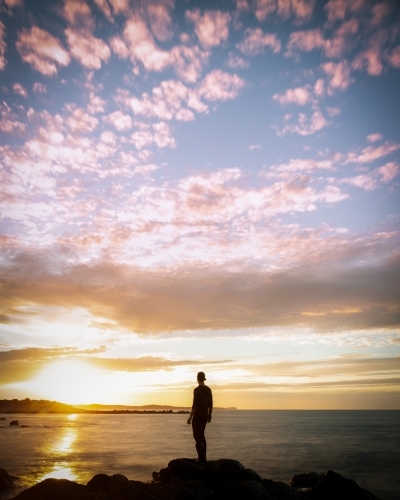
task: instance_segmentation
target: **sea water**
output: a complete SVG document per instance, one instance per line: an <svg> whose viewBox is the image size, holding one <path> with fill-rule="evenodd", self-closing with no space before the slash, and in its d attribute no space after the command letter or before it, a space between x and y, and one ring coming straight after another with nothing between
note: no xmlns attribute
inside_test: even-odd
<svg viewBox="0 0 400 500"><path fill-rule="evenodd" d="M211 424L207 425L208 459L231 458L239 460L244 466L256 470L262 477L287 482L295 474L314 471L325 472L329 469L353 479L362 487L370 491L383 500L400 500L400 411L215 411ZM165 467L172 458L196 456L191 428L186 422L188 415L183 414L63 415L2 415L8 419L0 423L0 467L19 477L18 488L22 489L48 477L65 478L84 483L97 473L122 474L131 479L150 481L152 471ZM27 428L9 426L11 419L16 419Z"/></svg>

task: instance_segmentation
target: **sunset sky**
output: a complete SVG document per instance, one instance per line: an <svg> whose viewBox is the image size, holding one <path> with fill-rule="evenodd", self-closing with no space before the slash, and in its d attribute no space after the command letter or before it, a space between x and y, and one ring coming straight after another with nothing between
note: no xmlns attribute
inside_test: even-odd
<svg viewBox="0 0 400 500"><path fill-rule="evenodd" d="M400 408L400 10L398 1L344 0L223 0L219 1L163 0L73 0L57 1L0 0L0 165L1 169L0 340L0 399L27 398L56 400L67 403L158 404L190 406L197 371L205 371L217 405L244 408Z"/></svg>

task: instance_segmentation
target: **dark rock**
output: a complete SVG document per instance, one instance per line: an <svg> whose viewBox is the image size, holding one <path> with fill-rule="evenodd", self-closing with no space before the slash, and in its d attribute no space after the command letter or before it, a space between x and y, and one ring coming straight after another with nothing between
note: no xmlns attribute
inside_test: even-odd
<svg viewBox="0 0 400 500"><path fill-rule="evenodd" d="M87 487L65 479L57 479L49 478L23 491L16 496L14 500L94 500L105 499L87 488Z"/></svg>
<svg viewBox="0 0 400 500"><path fill-rule="evenodd" d="M28 428L29 426L30 425L26 425L24 424L19 427L24 428Z"/></svg>
<svg viewBox="0 0 400 500"><path fill-rule="evenodd" d="M200 480L191 480L187 481L175 480L168 485L164 485L156 490L158 494L157 499L164 500L216 500L216 494L208 482Z"/></svg>
<svg viewBox="0 0 400 500"><path fill-rule="evenodd" d="M290 486L297 488L314 488L317 484L325 475L324 473L308 472L310 473L305 473L296 475L291 478L289 482Z"/></svg>
<svg viewBox="0 0 400 500"><path fill-rule="evenodd" d="M217 489L222 491L228 484L235 482L240 481L245 472L245 468L239 461L230 459L221 459L209 463L207 466L208 471L211 473L211 482Z"/></svg>
<svg viewBox="0 0 400 500"><path fill-rule="evenodd" d="M4 417L0 417L0 420L8 420Z"/></svg>
<svg viewBox="0 0 400 500"><path fill-rule="evenodd" d="M262 483L258 481L246 480L233 483L231 483L226 486L223 492L223 496L224 500L269 500L269 497Z"/></svg>
<svg viewBox="0 0 400 500"><path fill-rule="evenodd" d="M339 474L329 470L326 475L320 480L313 490L307 493L307 497L313 500L376 500L377 497L359 486L354 480L346 478Z"/></svg>
<svg viewBox="0 0 400 500"><path fill-rule="evenodd" d="M247 467L243 473L242 472L241 480L244 481L248 480L253 481L261 481L262 479L260 475L255 471L252 469L248 468Z"/></svg>
<svg viewBox="0 0 400 500"><path fill-rule="evenodd" d="M10 476L7 470L3 468L0 468L0 492L5 491L13 487L14 484L12 476Z"/></svg>
<svg viewBox="0 0 400 500"><path fill-rule="evenodd" d="M16 420L10 422L10 426L19 426L19 422Z"/></svg>
<svg viewBox="0 0 400 500"><path fill-rule="evenodd" d="M206 479L208 475L204 468L196 465L194 461L185 459L176 459L169 462L167 468L161 469L158 475L153 473L153 478L164 483L169 483L172 478L177 478L183 480L197 480Z"/></svg>
<svg viewBox="0 0 400 500"><path fill-rule="evenodd" d="M120 477L113 476L110 481L108 488L108 500L156 500L160 498L158 494L158 489L154 486L150 484L131 480L125 480Z"/></svg>
<svg viewBox="0 0 400 500"><path fill-rule="evenodd" d="M267 496L268 500L305 500L305 496L301 493L292 488L286 484L278 481L263 479L262 483L266 491Z"/></svg>

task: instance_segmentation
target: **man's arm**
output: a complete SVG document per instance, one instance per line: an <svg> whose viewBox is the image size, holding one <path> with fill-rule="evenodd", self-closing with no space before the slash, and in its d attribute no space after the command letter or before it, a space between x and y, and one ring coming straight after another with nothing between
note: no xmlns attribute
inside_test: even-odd
<svg viewBox="0 0 400 500"><path fill-rule="evenodd" d="M208 409L208 418L207 422L210 423L212 418L213 402L212 392L210 389L210 407Z"/></svg>
<svg viewBox="0 0 400 500"><path fill-rule="evenodd" d="M192 421L194 415L196 411L196 409L194 408L192 408L190 415L187 421L187 425L188 424L190 425Z"/></svg>

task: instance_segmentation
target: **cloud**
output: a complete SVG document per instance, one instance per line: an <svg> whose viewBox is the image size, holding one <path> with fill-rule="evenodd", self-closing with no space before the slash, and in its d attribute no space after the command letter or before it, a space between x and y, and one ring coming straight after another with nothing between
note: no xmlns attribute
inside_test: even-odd
<svg viewBox="0 0 400 500"><path fill-rule="evenodd" d="M72 132L84 133L91 132L97 127L98 123L98 119L89 114L83 109L75 106L70 105L66 107L70 114L70 115L66 121Z"/></svg>
<svg viewBox="0 0 400 500"><path fill-rule="evenodd" d="M97 6L102 12L107 19L111 22L113 22L113 17L111 11L110 5L108 4L107 0L94 0L94 1Z"/></svg>
<svg viewBox="0 0 400 500"><path fill-rule="evenodd" d="M167 147L174 148L176 147L176 140L172 137L171 132L169 125L163 122L159 122L146 127L133 133L130 137L131 141L137 149L141 149L151 144L155 144L159 148L163 148ZM146 169L147 174L148 169Z"/></svg>
<svg viewBox="0 0 400 500"><path fill-rule="evenodd" d="M372 133L367 136L367 141L372 143L375 142L376 142L382 139L382 134L378 133Z"/></svg>
<svg viewBox="0 0 400 500"><path fill-rule="evenodd" d="M112 125L119 131L123 131L128 130L132 128L132 121L130 115L124 114L120 111L119 110L112 113L107 116L103 116L102 119L107 123Z"/></svg>
<svg viewBox="0 0 400 500"><path fill-rule="evenodd" d="M283 105L292 104L296 104L302 106L312 101L312 96L307 87L296 87L298 88L290 89L286 90L284 94L277 94L273 95L273 99Z"/></svg>
<svg viewBox="0 0 400 500"><path fill-rule="evenodd" d="M312 113L311 117L307 117L307 115L303 113L298 114L296 123L291 123L288 121L292 119L291 115L287 115L285 118L286 123L281 130L276 127L275 128L278 136L282 136L289 132L295 133L302 136L306 136L311 135L321 130L330 124L329 123L320 111L317 110Z"/></svg>
<svg viewBox="0 0 400 500"><path fill-rule="evenodd" d="M156 3L147 3L147 14L151 30L154 36L161 41L165 41L171 38L173 34L172 27L172 20L170 12L174 5L174 0L167 0L167 1Z"/></svg>
<svg viewBox="0 0 400 500"><path fill-rule="evenodd" d="M86 1L80 0L64 0L64 6L63 13L65 18L71 26L85 30L91 31L94 27L94 22L91 11L89 6Z"/></svg>
<svg viewBox="0 0 400 500"><path fill-rule="evenodd" d="M362 8L365 4L365 0L329 0L325 6L328 16L328 21L332 22L345 19L348 12L352 13L356 12Z"/></svg>
<svg viewBox="0 0 400 500"><path fill-rule="evenodd" d="M47 89L46 85L43 84L39 82L35 82L32 88L35 93L40 93L44 94L47 93Z"/></svg>
<svg viewBox="0 0 400 500"><path fill-rule="evenodd" d="M400 145L399 143L387 141L383 144L376 147L372 146L362 149L361 153L356 152L352 152L348 153L346 158L345 163L359 163L363 164L365 163L369 163L388 155L391 154L400 149Z"/></svg>
<svg viewBox="0 0 400 500"><path fill-rule="evenodd" d="M237 75L221 71L222 70L214 70L207 74L200 86L199 90L199 94L209 101L223 100L222 101L234 99L236 98L245 85L245 81Z"/></svg>
<svg viewBox="0 0 400 500"><path fill-rule="evenodd" d="M0 21L0 71L4 69L6 65L6 61L5 54L7 46L5 40L5 28L4 24Z"/></svg>
<svg viewBox="0 0 400 500"><path fill-rule="evenodd" d="M372 191L379 187L380 183L388 183L392 181L399 173L399 164L396 162L388 162L388 163L365 174L361 174L354 177L350 177L341 179L340 183L348 184L357 187L366 191Z"/></svg>
<svg viewBox="0 0 400 500"><path fill-rule="evenodd" d="M116 36L115 36L110 39L110 45L114 53L120 58L124 59L128 58L129 54L129 51L125 43L120 37Z"/></svg>
<svg viewBox="0 0 400 500"><path fill-rule="evenodd" d="M226 63L227 66L234 69L241 68L241 69L248 68L250 65L249 61L248 61L237 55L232 52L230 52L227 60Z"/></svg>
<svg viewBox="0 0 400 500"><path fill-rule="evenodd" d="M275 34L266 34L259 28L247 28L244 33L244 37L242 41L238 44L236 46L243 54L254 56L263 53L266 47L270 47L274 53L280 52L281 48L281 43Z"/></svg>
<svg viewBox="0 0 400 500"><path fill-rule="evenodd" d="M25 98L28 98L28 94L26 88L21 85L23 84L17 83L16 83L12 85L13 91L16 95L19 95Z"/></svg>
<svg viewBox="0 0 400 500"><path fill-rule="evenodd" d="M225 12L225 13L218 10L211 10L205 11L203 15L201 15L199 9L185 11L185 17L194 24L194 31L200 42L205 48L208 48L220 45L222 41L227 41L229 34L229 25L231 18L230 14Z"/></svg>
<svg viewBox="0 0 400 500"><path fill-rule="evenodd" d="M385 41L386 36L379 33L370 39L367 49L359 53L355 58L352 64L352 68L359 70L366 69L369 75L376 76L380 75L383 70L382 54L381 54L383 45Z"/></svg>
<svg viewBox="0 0 400 500"><path fill-rule="evenodd" d="M126 24L123 33L126 44L127 44L130 58L133 63L140 61L146 70L159 72L170 66L174 68L178 75L186 81L193 83L197 80L200 74L202 67L207 60L209 55L207 51L203 51L196 47L187 47L183 45L173 47L170 51L163 50L158 47L144 20L137 15L130 18ZM114 39L113 44L113 48L120 57L125 57L125 50L118 40Z"/></svg>
<svg viewBox="0 0 400 500"><path fill-rule="evenodd" d="M389 62L393 67L398 68L400 67L400 46L396 46L392 51L389 57Z"/></svg>
<svg viewBox="0 0 400 500"><path fill-rule="evenodd" d="M13 259L5 270L7 278L1 287L2 321L15 323L23 314L26 322L29 317L28 303L37 307L55 306L67 309L77 307L86 309L91 315L109 320L118 327L144 334L181 330L208 329L213 330L268 326L298 326L318 329L322 331L375 328L392 328L400 326L400 311L398 306L400 261L398 257L383 261L373 266L368 264L339 268L332 264L329 272L321 273L317 262L313 262L310 254L310 264L276 272L229 272L225 270L184 268L179 273L145 272L124 266L115 266L105 262L94 265L65 266L61 274L50 272L47 262L36 259L34 267L30 254L21 254ZM20 267L23 263L27 271L21 280ZM356 255L361 256L365 250L360 247ZM319 314L302 314L312 310Z"/></svg>
<svg viewBox="0 0 400 500"><path fill-rule="evenodd" d="M329 78L328 89L328 94L333 95L337 91L343 91L347 89L353 81L351 77L351 72L350 67L346 60L338 63L328 62L322 64L322 68L325 72Z"/></svg>
<svg viewBox="0 0 400 500"><path fill-rule="evenodd" d="M82 33L71 29L66 29L65 32L71 55L87 68L92 69L100 69L103 62L108 62L111 52L107 44L104 43L102 39L96 38L86 31Z"/></svg>
<svg viewBox="0 0 400 500"><path fill-rule="evenodd" d="M311 51L318 48L325 49L327 45L327 41L323 36L321 29L318 29L302 31L297 31L290 34L289 40L287 46L287 51L285 55L291 56L298 51L310 52Z"/></svg>
<svg viewBox="0 0 400 500"><path fill-rule="evenodd" d="M10 106L5 102L0 103L0 131L11 134L14 133L20 133L26 130L26 126L24 122L19 121L17 116L12 110Z"/></svg>
<svg viewBox="0 0 400 500"><path fill-rule="evenodd" d="M286 19L292 16L296 17L299 20L305 20L311 18L315 4L315 0L255 0L255 14L258 20L262 21L271 14L275 13L282 18Z"/></svg>
<svg viewBox="0 0 400 500"><path fill-rule="evenodd" d="M58 66L67 66L70 62L70 57L68 53L63 47L59 40L46 31L35 26L28 30L24 29L19 32L16 44L17 49L23 61L27 62L36 70L45 75L50 76L56 74L58 70Z"/></svg>

